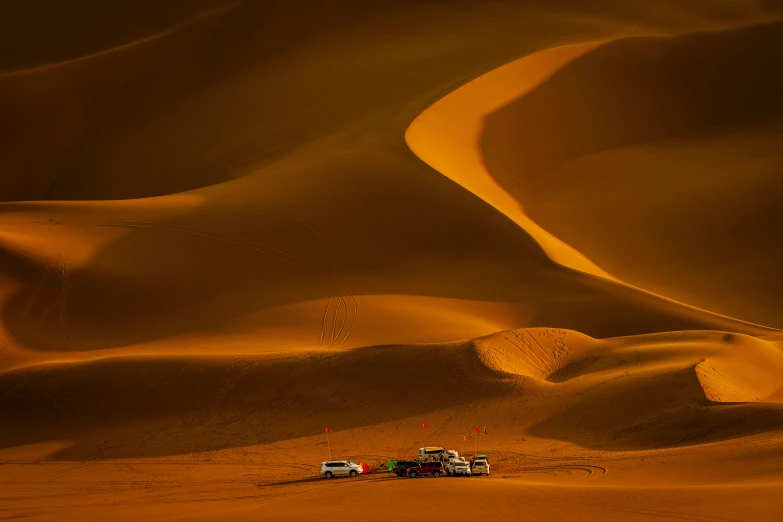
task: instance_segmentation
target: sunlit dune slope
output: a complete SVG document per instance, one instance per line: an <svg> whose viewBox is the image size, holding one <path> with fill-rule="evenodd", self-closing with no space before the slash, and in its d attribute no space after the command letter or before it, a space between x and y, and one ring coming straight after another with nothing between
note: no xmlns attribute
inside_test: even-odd
<svg viewBox="0 0 783 522"><path fill-rule="evenodd" d="M517 82L520 95L484 118L480 154L493 183L522 207L531 220L616 278L663 295L730 316L777 327L783 326L780 314L783 283L780 270L783 254L776 237L783 224L778 206L783 168L783 103L779 94L783 88L783 24L772 23L735 29L662 38L619 39L590 49L580 48L577 55L530 90L525 81ZM524 58L481 79L488 87L528 73L538 75L538 58Z"/></svg>
<svg viewBox="0 0 783 522"><path fill-rule="evenodd" d="M59 458L105 458L175 454L265 443L319 434L327 424L347 429L379 425L406 418L406 425L424 416L439 416L468 407L480 409L483 422L503 424L503 429L576 442L584 446L611 449L649 449L701 443L783 428L783 406L779 376L783 369L783 353L777 344L741 335L702 331L597 340L578 333L556 329L523 329L502 332L471 341L450 344L366 347L345 352L224 356L111 357L90 362L41 364L0 374L0 413L19 428L0 434L0 447L21 446L49 440L71 440L73 445L57 454ZM451 437L467 428L463 414L442 425L442 435Z"/></svg>

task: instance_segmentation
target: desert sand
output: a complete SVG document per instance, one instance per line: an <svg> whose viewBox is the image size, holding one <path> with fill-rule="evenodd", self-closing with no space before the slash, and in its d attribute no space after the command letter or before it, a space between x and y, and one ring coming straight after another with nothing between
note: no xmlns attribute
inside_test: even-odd
<svg viewBox="0 0 783 522"><path fill-rule="evenodd" d="M311 520L318 517L355 516L376 520L445 515L453 519L774 521L783 519L783 292L780 201L783 163L783 5L759 0L705 1L476 2L453 0L376 2L132 1L7 4L0 14L0 243L0 520ZM492 475L479 478L401 479L380 470L389 459L411 457L425 443L491 454ZM352 479L323 480L317 470L331 457L367 462L375 472Z"/></svg>

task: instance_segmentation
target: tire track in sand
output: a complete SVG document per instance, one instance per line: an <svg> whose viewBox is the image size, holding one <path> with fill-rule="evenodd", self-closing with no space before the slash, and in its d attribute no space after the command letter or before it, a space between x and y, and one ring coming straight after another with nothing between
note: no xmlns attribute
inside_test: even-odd
<svg viewBox="0 0 783 522"><path fill-rule="evenodd" d="M347 270L345 258L340 250L334 247L332 243L326 239L328 235L315 223L294 211L286 212L272 208L267 209L285 218L293 221L305 229L323 245L329 253L332 261L334 273L334 280L341 288L346 289L340 280L341 266L343 271ZM353 307L353 313L350 315L345 301L338 300L332 323L332 330L330 342L330 346L334 345L335 341L340 338L349 315L352 317L348 335L341 341L340 346L345 342L353 329L358 313L358 304L355 298L351 293L346 293ZM322 346L326 335L326 327L334 296L331 294L322 318L322 331L319 346ZM345 307L346 312L338 329L337 322L341 306Z"/></svg>
<svg viewBox="0 0 783 522"><path fill-rule="evenodd" d="M597 478L607 474L608 470L606 467L596 465L580 464L558 464L556 465L549 465L528 467L524 467L514 471L518 473L541 473L552 474L556 476L563 473L570 477L574 476L576 472L581 472L585 474L580 479Z"/></svg>

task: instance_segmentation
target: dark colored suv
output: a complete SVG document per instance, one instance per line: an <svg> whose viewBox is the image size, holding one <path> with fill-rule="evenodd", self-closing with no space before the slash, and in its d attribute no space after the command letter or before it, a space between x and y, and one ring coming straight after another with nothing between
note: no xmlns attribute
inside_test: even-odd
<svg viewBox="0 0 783 522"><path fill-rule="evenodd" d="M408 468L419 467L420 463L417 461L396 461L392 468L392 472L401 477L406 475Z"/></svg>
<svg viewBox="0 0 783 522"><path fill-rule="evenodd" d="M408 477L415 478L419 476L425 476L430 475L434 477L439 477L444 473L443 462L425 462L416 467L409 468L407 471Z"/></svg>

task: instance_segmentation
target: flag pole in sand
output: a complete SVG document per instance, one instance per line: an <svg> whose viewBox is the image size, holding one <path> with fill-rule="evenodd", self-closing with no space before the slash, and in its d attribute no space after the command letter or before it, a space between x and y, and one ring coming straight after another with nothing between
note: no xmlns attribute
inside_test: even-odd
<svg viewBox="0 0 783 522"><path fill-rule="evenodd" d="M329 433L333 432L332 428L326 427L326 436L327 444L329 455L329 459L331 462L332 458L330 443L329 438Z"/></svg>

